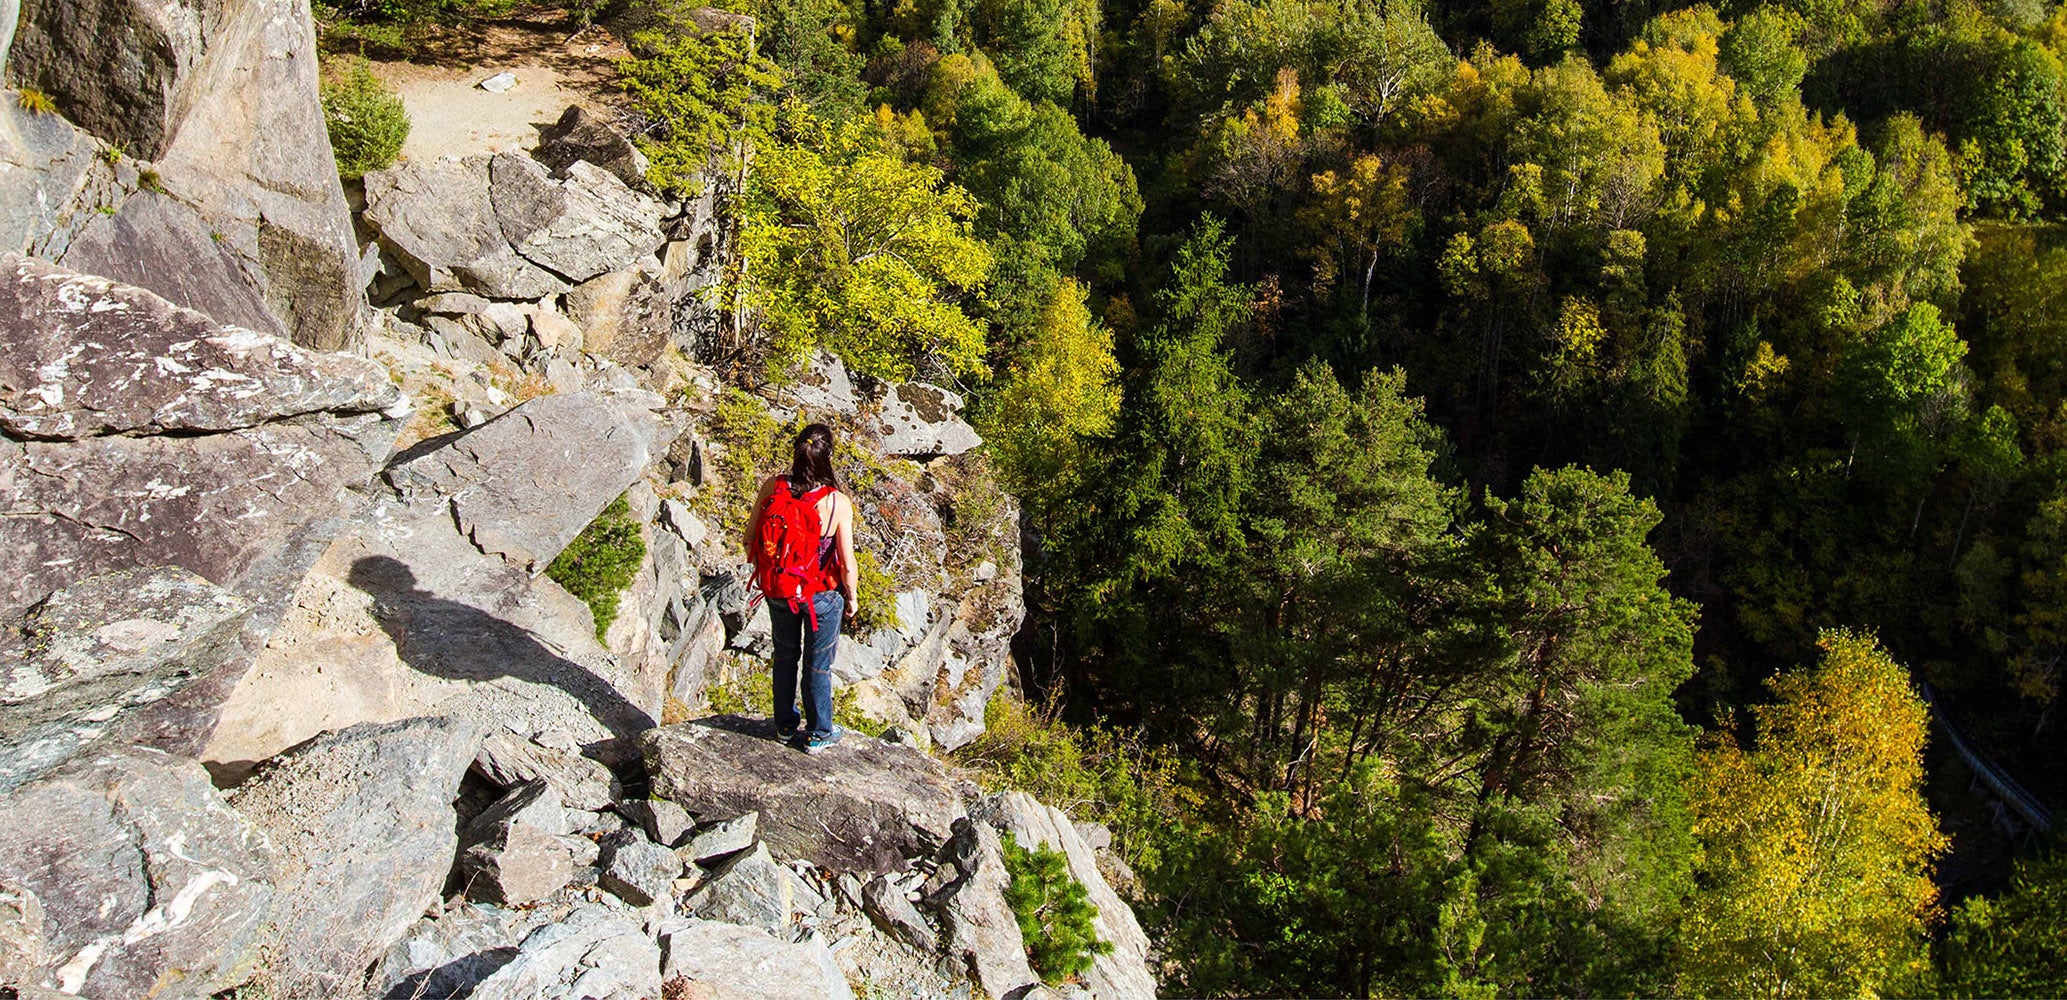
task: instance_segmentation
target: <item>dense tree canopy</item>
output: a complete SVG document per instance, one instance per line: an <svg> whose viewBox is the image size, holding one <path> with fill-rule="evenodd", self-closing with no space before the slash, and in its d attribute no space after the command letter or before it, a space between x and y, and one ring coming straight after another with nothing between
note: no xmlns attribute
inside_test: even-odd
<svg viewBox="0 0 2067 1000"><path fill-rule="evenodd" d="M1121 822L1181 992L1214 995L1828 994L2053 983L2041 949L2060 866L2024 863L1949 754L1935 749L1914 685L1931 682L1944 715L2043 800L2067 796L2056 705L2067 630L2067 120L2067 15L2040 3L1939 0L1610 4L1589 0L945 0L833 6L749 0L781 78L720 52L721 88L683 107L686 135L709 107L754 128L742 272L731 277L745 343L785 365L820 347L877 376L963 377L999 467L1026 503L1029 687L1067 718L1174 754L1158 824Z"/></svg>

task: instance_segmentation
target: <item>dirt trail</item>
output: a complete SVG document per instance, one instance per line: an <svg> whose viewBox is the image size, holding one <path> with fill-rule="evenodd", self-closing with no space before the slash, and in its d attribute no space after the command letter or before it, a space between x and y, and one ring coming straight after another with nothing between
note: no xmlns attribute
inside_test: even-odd
<svg viewBox="0 0 2067 1000"><path fill-rule="evenodd" d="M504 22L486 26L482 31L430 49L420 62L372 62L374 71L398 90L413 123L401 154L405 162L537 146L539 128L555 121L570 103L608 113L621 97L615 86L615 62L628 54L622 43L598 26L568 36L565 26L527 22ZM479 88L478 83L506 70L516 75L516 85L499 95Z"/></svg>

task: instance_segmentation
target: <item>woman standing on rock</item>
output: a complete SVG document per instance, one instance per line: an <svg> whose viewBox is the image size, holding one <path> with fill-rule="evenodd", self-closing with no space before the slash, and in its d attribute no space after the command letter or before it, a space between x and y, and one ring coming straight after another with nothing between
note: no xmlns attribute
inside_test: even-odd
<svg viewBox="0 0 2067 1000"><path fill-rule="evenodd" d="M792 465L788 474L771 476L763 483L745 533L745 547L753 562L755 587L768 602L774 642L773 715L780 738L794 742L801 734L803 750L812 753L838 742L844 732L833 722L832 672L843 614L853 604L858 578L853 542L854 506L842 490L832 466L833 436L827 425L814 423L804 428L794 440ZM799 734L798 689L800 658L803 662L803 732Z"/></svg>

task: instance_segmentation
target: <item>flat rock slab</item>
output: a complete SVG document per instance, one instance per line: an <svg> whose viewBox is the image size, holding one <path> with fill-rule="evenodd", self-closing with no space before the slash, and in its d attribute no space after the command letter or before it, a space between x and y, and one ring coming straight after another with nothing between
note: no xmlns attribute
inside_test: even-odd
<svg viewBox="0 0 2067 1000"><path fill-rule="evenodd" d="M15 910L36 914L35 926L15 944L28 952L24 979L93 997L206 996L241 981L261 945L261 924L274 894L267 881L272 860L263 837L223 801L201 765L147 749L119 747L81 758L0 798L0 872L0 897L13 897Z"/></svg>
<svg viewBox="0 0 2067 1000"><path fill-rule="evenodd" d="M121 571L89 578L62 589L37 606L15 629L0 632L0 792L8 791L105 740L119 742L124 723L140 709L163 703L194 678L216 670L251 612L251 603L182 569L160 568Z"/></svg>
<svg viewBox="0 0 2067 1000"><path fill-rule="evenodd" d="M398 429L404 400L379 365L361 358L305 351L281 339L222 325L147 291L8 255L0 262L0 436L0 614L16 613L60 587L106 570L175 564L229 588L308 525L363 505L350 491L364 486L384 459Z"/></svg>
<svg viewBox="0 0 2067 1000"><path fill-rule="evenodd" d="M851 1000L852 994L830 949L819 936L793 944L761 928L707 920L691 920L687 925L664 935L668 955L663 974L671 989L699 1000Z"/></svg>
<svg viewBox="0 0 2067 1000"><path fill-rule="evenodd" d="M665 691L665 674L613 656L597 640L588 608L556 583L482 552L459 532L446 505L380 501L366 518L333 543L300 582L283 621L227 702L204 758L233 772L324 732L366 722L432 715L455 716L480 722L485 731L515 733L559 752L537 754L550 784L554 773L566 802L594 803L611 778L590 765L611 766L632 758L631 736L651 726ZM499 758L516 778L528 766Z"/></svg>
<svg viewBox="0 0 2067 1000"><path fill-rule="evenodd" d="M758 835L779 858L802 858L833 870L883 873L905 870L909 859L930 855L952 835L954 822L966 814L959 791L938 763L918 751L854 734L821 754L805 755L775 740L771 722L719 716L650 730L639 738L654 794L678 802L695 815L733 817L752 811L759 812Z"/></svg>
<svg viewBox="0 0 2067 1000"><path fill-rule="evenodd" d="M528 569L542 570L598 513L636 480L651 461L658 428L650 413L599 395L581 392L535 398L444 444L390 468L388 478L408 499L445 498L462 530L480 550Z"/></svg>
<svg viewBox="0 0 2067 1000"><path fill-rule="evenodd" d="M453 803L461 777L476 755L482 732L477 724L452 718L423 718L391 723L370 723L322 736L270 761L230 794L234 805L257 825L281 852L273 880L281 892L270 920L282 956L276 972L297 989L342 992L374 957L381 955L436 901L452 865L457 844Z"/></svg>

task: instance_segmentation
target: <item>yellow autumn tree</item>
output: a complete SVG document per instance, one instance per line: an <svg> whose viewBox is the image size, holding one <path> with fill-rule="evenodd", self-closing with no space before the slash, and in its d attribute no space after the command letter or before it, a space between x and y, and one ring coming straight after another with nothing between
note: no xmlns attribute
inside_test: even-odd
<svg viewBox="0 0 2067 1000"><path fill-rule="evenodd" d="M1748 752L1727 733L1704 749L1692 797L1693 828L1702 850L1696 876L1701 887L1684 916L1679 941L1678 991L1689 996L1821 997L1874 996L1924 970L1928 960L1925 928L1937 913L1931 861L1948 846L1921 794L1927 713L1906 675L1870 634L1831 629L1821 635L1822 660L1813 667L1786 672L1769 682L1775 702L1754 708L1757 738Z"/></svg>
<svg viewBox="0 0 2067 1000"><path fill-rule="evenodd" d="M1083 439L1107 433L1119 409L1118 369L1110 332L1092 318L1086 304L1087 291L1076 279L1061 280L1041 315L1033 336L1010 364L1006 385L978 415L986 437L1015 488L1023 493L1052 491L1075 464Z"/></svg>

